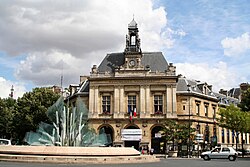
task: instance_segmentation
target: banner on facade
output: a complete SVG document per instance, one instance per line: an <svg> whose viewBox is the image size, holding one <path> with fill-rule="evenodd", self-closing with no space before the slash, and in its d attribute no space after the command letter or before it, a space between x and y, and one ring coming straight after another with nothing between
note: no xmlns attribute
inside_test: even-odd
<svg viewBox="0 0 250 167"><path fill-rule="evenodd" d="M127 141L140 141L142 138L142 130L140 129L122 129L121 132L122 139L120 140Z"/></svg>
<svg viewBox="0 0 250 167"><path fill-rule="evenodd" d="M203 134L196 134L195 139L197 142L203 142L203 137L204 139Z"/></svg>

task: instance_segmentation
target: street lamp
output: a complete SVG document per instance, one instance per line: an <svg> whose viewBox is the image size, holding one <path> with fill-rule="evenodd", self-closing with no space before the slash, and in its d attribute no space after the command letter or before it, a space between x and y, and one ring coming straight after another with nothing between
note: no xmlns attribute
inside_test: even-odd
<svg viewBox="0 0 250 167"><path fill-rule="evenodd" d="M191 90L190 89L191 86L189 84L187 85L188 89L187 89L189 96L189 116L188 114L189 118L189 121L188 119L189 124L189 128L188 139L188 158L190 158L190 145L191 147L190 140L191 142L190 137L191 123L190 120L190 109L191 105L190 100L190 94L189 94Z"/></svg>

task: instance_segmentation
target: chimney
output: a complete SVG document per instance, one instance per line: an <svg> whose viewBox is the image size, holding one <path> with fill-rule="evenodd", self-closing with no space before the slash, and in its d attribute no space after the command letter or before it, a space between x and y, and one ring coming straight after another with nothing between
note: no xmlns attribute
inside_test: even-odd
<svg viewBox="0 0 250 167"><path fill-rule="evenodd" d="M81 84L88 79L88 76L80 76L80 84Z"/></svg>
<svg viewBox="0 0 250 167"><path fill-rule="evenodd" d="M210 89L211 92L212 90L212 85L211 85L206 86Z"/></svg>
<svg viewBox="0 0 250 167"><path fill-rule="evenodd" d="M224 95L227 96L228 95L228 91L223 89L220 89L219 93Z"/></svg>

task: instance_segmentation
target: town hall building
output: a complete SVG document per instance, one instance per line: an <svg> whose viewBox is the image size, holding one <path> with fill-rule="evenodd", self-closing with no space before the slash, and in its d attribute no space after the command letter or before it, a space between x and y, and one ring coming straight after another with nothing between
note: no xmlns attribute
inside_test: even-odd
<svg viewBox="0 0 250 167"><path fill-rule="evenodd" d="M81 77L81 81L80 85L70 85L70 95L68 99L73 106L77 98L81 98L89 110L89 124L98 132L103 128L110 137L110 146L125 147L133 147L137 149L145 148L148 149L153 148L155 153L165 153L166 145L161 135L161 131L166 121L170 120L174 120L185 123L189 122L191 127L197 130L192 135L194 141L194 135L202 134L202 139L201 143L208 144L216 140L216 143L222 143L222 128L219 128L216 123L216 116L221 100L224 96L219 94L215 94L212 90L212 86L198 81L190 80L182 76L176 74L176 67L171 63L167 62L162 52L143 52L141 48L138 28L134 18L128 25L128 32L126 36L126 44L123 52L107 54L98 67L96 64L92 67L90 75L85 77ZM239 100L230 97L231 103L237 104ZM249 135L244 138L248 143Z"/></svg>

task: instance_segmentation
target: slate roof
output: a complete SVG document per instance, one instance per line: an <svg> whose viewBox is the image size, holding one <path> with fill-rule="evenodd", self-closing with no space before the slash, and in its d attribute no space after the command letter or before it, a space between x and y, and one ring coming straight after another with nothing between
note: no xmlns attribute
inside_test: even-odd
<svg viewBox="0 0 250 167"><path fill-rule="evenodd" d="M178 79L177 88L177 93L187 93L188 87L187 85L189 84L191 86L190 88L190 92L198 94L202 94L205 95L200 88L199 84L200 85L205 83L201 83L198 81L186 79L185 77L181 77ZM213 92L212 90L209 90L208 94L206 96L212 97L213 98L217 98L219 104L222 105L228 105L232 104L236 105L240 102L239 101L238 99L234 97L230 97L229 95L225 95L220 93ZM237 93L237 89L234 90L235 91L234 93ZM233 93L233 89L232 91Z"/></svg>
<svg viewBox="0 0 250 167"><path fill-rule="evenodd" d="M162 53L163 52L144 52L141 60L141 64L145 67L148 65L149 65L152 72L158 71L161 72L165 72L168 66L168 64ZM125 57L124 53L110 53L112 54L107 54L107 55L103 60L99 66L98 69L99 72L114 72L116 66L117 67L124 65L125 61Z"/></svg>
<svg viewBox="0 0 250 167"><path fill-rule="evenodd" d="M240 101L236 98L224 95L225 94L216 93L214 92L215 95L219 101L219 104L222 105L228 105L232 104L237 105L239 102Z"/></svg>
<svg viewBox="0 0 250 167"><path fill-rule="evenodd" d="M228 96L232 97L237 98L239 99L240 95L240 88L233 88L228 91Z"/></svg>
<svg viewBox="0 0 250 167"><path fill-rule="evenodd" d="M201 83L197 81L193 80L190 80L184 77L180 77L178 78L177 87L177 93L188 93L188 86L186 85L190 85L190 89L189 87L190 92L200 95L203 95L208 97L213 98L215 99L216 97L212 91L212 90L209 89L207 84L205 83ZM207 90L208 90L207 94L204 94L202 90L200 89L200 85L202 85L205 84L207 85Z"/></svg>

